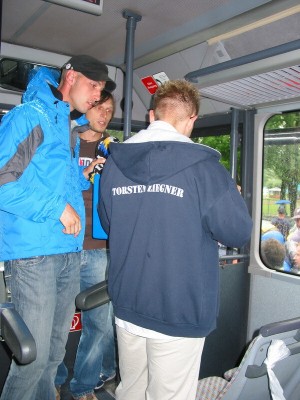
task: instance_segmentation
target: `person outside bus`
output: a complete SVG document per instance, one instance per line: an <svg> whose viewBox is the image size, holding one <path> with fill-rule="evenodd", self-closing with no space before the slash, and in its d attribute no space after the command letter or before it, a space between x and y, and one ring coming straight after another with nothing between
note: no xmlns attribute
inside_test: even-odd
<svg viewBox="0 0 300 400"><path fill-rule="evenodd" d="M37 359L28 365L19 365L13 359L1 396L1 400L21 399L26 400L55 400L54 381L58 365L63 361L70 326L75 310L75 297L79 291L80 252L82 248L85 220L82 193L89 185L78 165L79 140L70 131L70 118L75 110L84 114L99 100L102 89L107 85L114 84L108 76L108 70L105 64L90 56L81 55L72 57L63 67L61 74L55 74L46 67L41 67L31 79L23 96L22 104L16 107L3 117L0 129L1 162L0 167L0 260L4 260L11 275L10 285L11 299L33 336L37 349Z"/></svg>
<svg viewBox="0 0 300 400"><path fill-rule="evenodd" d="M113 304L117 333L120 377L121 381L116 390L116 399L121 400L141 400L146 398L164 400L190 400L195 398L201 358L205 338L216 326L219 304L219 280L218 241L230 247L240 247L250 239L252 224L246 205L230 175L219 162L220 154L209 147L193 143L190 136L199 111L200 100L198 90L190 83L180 80L166 82L160 86L154 96L153 108L150 112L150 126L122 144L111 144L111 154L105 164L102 175L99 211L103 228L108 232L110 245L110 267L108 273L109 294Z"/></svg>
<svg viewBox="0 0 300 400"><path fill-rule="evenodd" d="M111 304L109 303L82 313L82 329L73 370L73 377L70 382L70 389L74 399L95 399L94 388L103 386L105 382L114 378L116 374L115 347L112 310ZM115 105L113 95L106 91L102 91L100 102L86 113L87 124L74 128L79 136L80 140L79 165L85 167L84 173L87 180L89 179L96 165L105 163L105 158L95 159L95 151L101 141L110 135L105 131L108 124L113 117ZM83 247L81 254L80 281L80 292L100 282L105 280L108 258L107 241L94 239L92 235L92 197L93 189L91 184L89 190L83 192L86 215L86 226ZM55 382L59 392L61 386L67 381L68 371L64 363L58 367L58 371Z"/></svg>
<svg viewBox="0 0 300 400"><path fill-rule="evenodd" d="M281 232L284 237L284 238L286 241L290 231L290 229L291 227L289 219L286 218L286 211L284 206L282 205L280 205L278 209L278 214L276 217L272 218L271 223L272 224L277 228L279 232Z"/></svg>
<svg viewBox="0 0 300 400"><path fill-rule="evenodd" d="M295 223L288 236L285 245L286 245L287 257L287 261L290 267L291 273L295 265L294 257L295 255L297 245L300 241L300 208L296 208L294 211L293 220L294 218Z"/></svg>
<svg viewBox="0 0 300 400"><path fill-rule="evenodd" d="M296 274L300 274L300 244L298 241L296 248L295 247L294 258L294 265L292 269L291 268L291 272Z"/></svg>
<svg viewBox="0 0 300 400"><path fill-rule="evenodd" d="M284 267L286 253L284 244L274 238L269 238L265 240L262 240L261 245L261 254L262 260L268 268L279 270L285 270L285 265Z"/></svg>

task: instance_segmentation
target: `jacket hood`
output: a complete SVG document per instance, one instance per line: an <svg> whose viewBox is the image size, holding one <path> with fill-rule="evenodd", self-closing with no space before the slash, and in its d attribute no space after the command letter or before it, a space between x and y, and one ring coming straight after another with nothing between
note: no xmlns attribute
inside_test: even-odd
<svg viewBox="0 0 300 400"><path fill-rule="evenodd" d="M195 164L214 158L220 160L220 153L212 148L203 145L192 143L188 143L172 141L152 141L154 142L136 143L110 143L110 149L111 157L120 171L129 179L137 183L145 185L160 181L166 178L170 177L187 168Z"/></svg>
<svg viewBox="0 0 300 400"><path fill-rule="evenodd" d="M23 95L22 100L22 104L33 100L38 96L42 98L45 97L49 97L49 92L52 92L48 85L51 85L56 88L58 87L58 83L60 76L60 72L50 68L46 67L41 67L31 71L29 77L29 82L26 90Z"/></svg>

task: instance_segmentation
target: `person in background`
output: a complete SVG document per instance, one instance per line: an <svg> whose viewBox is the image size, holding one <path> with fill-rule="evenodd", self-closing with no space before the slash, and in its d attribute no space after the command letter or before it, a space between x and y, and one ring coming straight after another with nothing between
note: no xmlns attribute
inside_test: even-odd
<svg viewBox="0 0 300 400"><path fill-rule="evenodd" d="M284 237L282 233L278 231L276 227L274 227L274 230L270 230L263 234L262 233L261 240L262 241L264 241L270 239L274 239L278 241L279 243L284 244L285 242L285 241Z"/></svg>
<svg viewBox="0 0 300 400"><path fill-rule="evenodd" d="M295 250L294 257L294 265L292 269L291 268L291 272L298 274L300 274L300 243L298 243Z"/></svg>
<svg viewBox="0 0 300 400"><path fill-rule="evenodd" d="M290 272L291 266L288 254L287 242L286 242L282 233L278 231L275 225L273 230L269 230L261 236L261 251L262 259L266 266L270 268L282 269L283 271ZM284 261L280 264L281 251L282 247L284 250ZM272 255L273 251L275 253ZM277 242L278 244L274 243ZM264 243L267 242L267 244Z"/></svg>
<svg viewBox="0 0 300 400"><path fill-rule="evenodd" d="M111 304L109 303L82 313L82 330L75 361L73 377L70 382L70 389L74 399L97 399L94 393L94 387L98 389L103 386L105 382L114 378L116 374L115 347L113 321ZM98 104L86 113L87 124L74 128L78 133L80 140L79 165L85 168L84 172L86 179L90 177L96 165L106 163L104 158L95 159L95 152L100 142L110 135L106 132L107 126L113 116L115 107L113 95L104 89L101 94L101 98ZM80 292L94 285L105 280L108 258L107 241L94 239L92 235L92 195L93 189L91 185L89 190L83 192L86 215L86 226L83 247L81 254L80 281ZM62 385L66 382L68 375L67 367L63 363L59 366L55 382L59 393Z"/></svg>
<svg viewBox="0 0 300 400"><path fill-rule="evenodd" d="M294 258L297 246L297 245L300 241L300 208L296 208L298 209L295 209L293 218L295 222L294 226L291 230L289 235L288 236L285 244L286 248L287 256L287 261L290 267L291 271L295 267L294 262Z"/></svg>
<svg viewBox="0 0 300 400"><path fill-rule="evenodd" d="M284 270L285 248L284 244L273 238L268 238L270 239L263 240L261 243L261 254L262 260L267 267L272 269L283 270Z"/></svg>
<svg viewBox="0 0 300 400"><path fill-rule="evenodd" d="M85 222L85 217L82 190L87 188L89 184L78 165L79 139L70 133L70 120L74 112L85 113L99 101L102 89L110 82L107 66L93 57L81 55L71 58L62 68L61 75L45 67L39 68L30 81L23 96L22 104L16 107L3 117L0 129L1 160L0 165L0 232L0 260L5 260L8 271L11 275L10 283L11 299L33 336L37 347L37 359L28 365L19 365L13 359L1 396L1 400L21 399L26 400L54 400L56 395L54 381L58 365L63 361L69 330L75 309L75 297L79 291L79 273Z"/></svg>
<svg viewBox="0 0 300 400"><path fill-rule="evenodd" d="M240 247L250 239L252 224L246 205L229 173L219 162L220 154L209 147L193 143L190 136L199 111L200 102L199 91L190 83L180 80L164 82L156 91L150 116L150 126L123 143L110 143L111 154L105 164L101 179L101 194L99 209L102 226L109 235L110 249L110 265L108 273L109 293L114 309L118 345L119 367L121 381L116 390L116 400L140 400L144 399L167 400L190 400L195 399L201 358L205 337L216 328L216 319L218 314L219 292L218 242L230 247Z"/></svg>
<svg viewBox="0 0 300 400"><path fill-rule="evenodd" d="M290 227L290 222L286 217L286 211L284 206L282 205L280 205L278 209L278 214L276 217L272 218L271 223L277 228L279 232L281 232L284 237L285 241L287 239L291 226Z"/></svg>
<svg viewBox="0 0 300 400"><path fill-rule="evenodd" d="M294 212L294 214L293 218L295 222L295 224L293 228L291 230L287 238L287 240L291 240L297 242L299 242L300 240L300 208L296 208Z"/></svg>

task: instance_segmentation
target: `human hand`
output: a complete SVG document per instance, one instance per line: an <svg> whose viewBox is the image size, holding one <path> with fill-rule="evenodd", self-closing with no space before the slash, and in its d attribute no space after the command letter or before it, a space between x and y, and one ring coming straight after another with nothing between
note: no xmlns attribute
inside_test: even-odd
<svg viewBox="0 0 300 400"><path fill-rule="evenodd" d="M83 171L83 173L86 179L89 180L90 176L90 174L92 174L94 170L94 167L99 164L104 164L106 162L106 158L102 157L94 159L91 163L90 163L88 167L86 167Z"/></svg>
<svg viewBox="0 0 300 400"><path fill-rule="evenodd" d="M81 230L81 221L79 216L77 213L71 205L67 204L60 218L60 220L64 227L63 232L63 233L68 234L73 234L76 238Z"/></svg>

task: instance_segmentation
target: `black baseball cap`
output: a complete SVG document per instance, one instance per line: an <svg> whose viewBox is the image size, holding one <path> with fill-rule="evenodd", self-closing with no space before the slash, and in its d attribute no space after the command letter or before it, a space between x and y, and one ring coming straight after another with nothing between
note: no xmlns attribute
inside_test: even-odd
<svg viewBox="0 0 300 400"><path fill-rule="evenodd" d="M62 69L70 70L71 69L81 73L88 78L94 81L106 81L105 90L112 92L116 88L116 84L113 80L109 78L108 73L108 69L106 65L100 61L91 56L87 55L77 55L70 58L62 67Z"/></svg>

